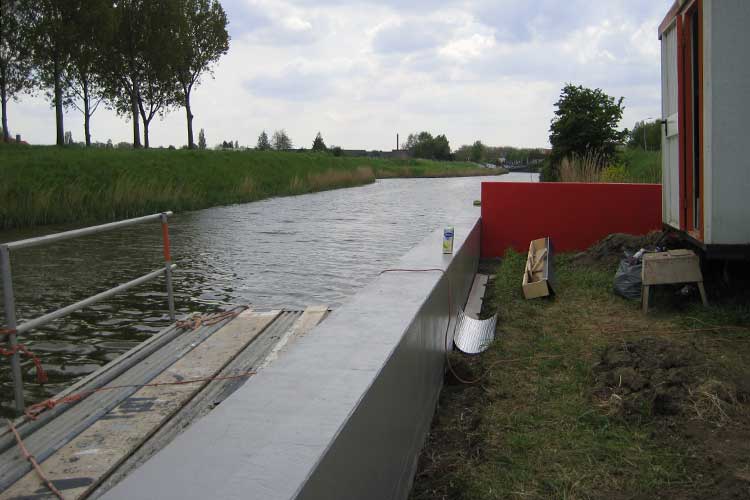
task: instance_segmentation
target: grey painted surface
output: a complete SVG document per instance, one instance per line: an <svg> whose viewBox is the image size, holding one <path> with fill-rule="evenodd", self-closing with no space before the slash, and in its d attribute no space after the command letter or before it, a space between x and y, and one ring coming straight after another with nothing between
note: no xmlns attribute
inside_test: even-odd
<svg viewBox="0 0 750 500"><path fill-rule="evenodd" d="M706 3L705 8L706 21L710 23L709 39L703 48L710 50L710 73L705 73L704 78L710 78L710 94L706 95L710 102L709 110L711 115L709 125L705 132L710 135L709 143L710 167L711 183L704 188L711 186L712 203L711 212L711 244L750 244L750 205L747 200L750 195L750 157L747 153L747 120L750 115L750 61L747 54L750 43L750 3L746 0L714 0Z"/></svg>
<svg viewBox="0 0 750 500"><path fill-rule="evenodd" d="M205 418L194 425L105 496L108 498L148 498L367 499L404 498L408 494L418 454L426 436L442 382L449 295L448 279L438 272L430 273L390 273L382 275L310 333L295 343L283 357L261 372ZM479 261L479 226L476 216L454 221L456 236L453 256L441 254L442 231L436 231L402 258L394 267L423 269L436 267L448 270L454 318L457 304L465 302Z"/></svg>
<svg viewBox="0 0 750 500"><path fill-rule="evenodd" d="M669 120L677 115L678 109L677 34L674 25L661 36L662 54L662 119L670 122L666 127L662 124L662 221L676 228L680 228L679 219L679 135L676 133L680 122Z"/></svg>

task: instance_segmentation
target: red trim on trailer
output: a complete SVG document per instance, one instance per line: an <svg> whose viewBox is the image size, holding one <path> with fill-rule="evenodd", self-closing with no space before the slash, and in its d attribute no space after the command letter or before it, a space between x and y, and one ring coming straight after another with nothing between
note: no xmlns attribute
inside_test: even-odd
<svg viewBox="0 0 750 500"><path fill-rule="evenodd" d="M680 8L680 4L679 0L675 0L674 4L672 6L659 26L658 31L658 35L660 39L672 22L677 16L678 12Z"/></svg>
<svg viewBox="0 0 750 500"><path fill-rule="evenodd" d="M705 211L704 188L703 115L703 55L702 0L694 0L678 18L679 55L678 64L679 98L680 134L684 136L680 141L680 164L681 216L680 229L689 233L695 239L703 241ZM695 223L696 213L695 193L697 189L699 215L697 224ZM697 33L694 33L692 17L697 15ZM695 171L696 148L698 163L698 174L696 178ZM693 49L693 37L698 41L695 55ZM694 88L694 71L697 78L697 88ZM694 143L697 131L698 144ZM697 114L695 110L697 96Z"/></svg>
<svg viewBox="0 0 750 500"><path fill-rule="evenodd" d="M685 16L683 27L683 49L684 71L682 77L684 90L682 106L685 135L684 165L685 189L683 196L686 208L684 229L691 232L694 228L694 202L693 198L694 190L694 149L693 82L692 39L693 33L692 24L689 18Z"/></svg>
<svg viewBox="0 0 750 500"><path fill-rule="evenodd" d="M698 119L697 124L699 128L699 178L700 216L699 222L700 226L699 231L700 240L704 242L704 222L706 202L704 195L704 172L705 168L704 155L704 129L703 125L704 121L703 64L703 44L704 40L703 19L703 0L696 0L698 20L698 84L699 88L698 99Z"/></svg>
<svg viewBox="0 0 750 500"><path fill-rule="evenodd" d="M678 104L678 160L679 194L679 229L685 231L687 219L686 212L686 201L685 197L686 193L685 178L685 148L686 130L684 116L684 104L685 96L684 69L685 65L684 56L684 43L682 19L678 16L676 20L677 40Z"/></svg>

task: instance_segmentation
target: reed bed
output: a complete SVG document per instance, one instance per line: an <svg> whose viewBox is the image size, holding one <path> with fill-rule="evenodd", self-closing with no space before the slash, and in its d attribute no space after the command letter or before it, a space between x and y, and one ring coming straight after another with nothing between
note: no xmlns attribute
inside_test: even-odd
<svg viewBox="0 0 750 500"><path fill-rule="evenodd" d="M559 167L559 178L560 182L605 183L647 183L660 184L662 171L661 162L661 153L630 148L618 153L613 161L608 161L595 151L590 151L583 155L574 154L562 160Z"/></svg>
<svg viewBox="0 0 750 500"><path fill-rule="evenodd" d="M422 160L393 160L362 158L342 158L324 154L280 152L228 151L120 150L16 146L2 145L0 152L0 229L6 229L65 223L85 223L114 220L167 210L185 211L220 205L249 202L267 198L361 185L374 182L376 178L493 175L505 171L481 169L472 164L456 162L434 162Z"/></svg>

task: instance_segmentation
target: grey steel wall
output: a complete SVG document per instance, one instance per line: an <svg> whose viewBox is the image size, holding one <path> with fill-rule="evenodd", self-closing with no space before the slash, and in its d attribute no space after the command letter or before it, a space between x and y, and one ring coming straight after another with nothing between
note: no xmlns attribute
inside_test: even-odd
<svg viewBox="0 0 750 500"><path fill-rule="evenodd" d="M110 492L106 498L381 499L399 499L407 497L419 453L431 421L443 379L446 325L455 317L456 305L465 303L479 259L479 225L476 216L456 221L455 254L444 256L441 249L442 231L434 232L399 261L394 268L443 268L448 273L388 273L379 277L304 338L295 343L285 355L257 375L206 417L199 421ZM448 315L449 295L453 303L451 319Z"/></svg>
<svg viewBox="0 0 750 500"><path fill-rule="evenodd" d="M704 27L708 27L704 47L704 68L706 112L704 118L704 126L706 154L705 191L710 194L711 206L706 208L710 227L709 244L750 244L750 225L748 221L749 210L747 197L750 192L750 159L747 154L747 121L750 114L750 66L748 62L747 49L750 45L750 3L746 0L711 0L704 3Z"/></svg>

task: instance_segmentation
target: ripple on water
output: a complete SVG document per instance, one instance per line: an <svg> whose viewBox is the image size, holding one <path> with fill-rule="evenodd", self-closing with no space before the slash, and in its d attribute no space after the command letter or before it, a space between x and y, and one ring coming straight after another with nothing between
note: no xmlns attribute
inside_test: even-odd
<svg viewBox="0 0 750 500"><path fill-rule="evenodd" d="M251 303L256 307L303 307L310 304L328 304L336 309L433 230L451 223L457 214L479 214L472 202L480 197L481 178L451 179L396 179L380 181L370 185L177 214L170 223L173 256L178 267L174 275L177 312L212 311L222 303ZM155 224L129 227L118 231L20 251L13 255L13 272L19 318L27 320L162 267L160 228ZM49 397L76 379L105 364L169 324L163 280L156 280L27 335L26 339L54 374L54 382L43 387L31 382L24 387L29 402ZM0 362L0 413L8 413L12 391L8 363ZM0 233L0 242L34 236L29 231ZM529 175L509 175L488 180L528 181ZM28 381L33 377L31 361L25 360L23 365ZM45 228L38 235L66 228Z"/></svg>

